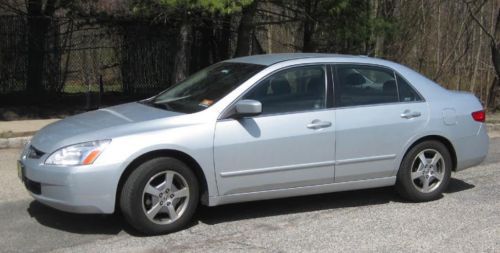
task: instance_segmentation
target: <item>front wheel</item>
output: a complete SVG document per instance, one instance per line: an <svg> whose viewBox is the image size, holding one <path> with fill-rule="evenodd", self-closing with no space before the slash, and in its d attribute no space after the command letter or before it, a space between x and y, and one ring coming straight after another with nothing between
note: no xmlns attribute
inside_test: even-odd
<svg viewBox="0 0 500 253"><path fill-rule="evenodd" d="M199 200L199 191L197 179L191 169L182 162L176 159L167 157L160 157L148 161L142 164L132 172L123 187L120 199L120 206L126 220L136 229L145 234L161 234L173 232L183 228L189 223Z"/></svg>
<svg viewBox="0 0 500 253"><path fill-rule="evenodd" d="M401 196L412 201L419 202L435 200L440 197L448 185L451 174L452 163L450 154L446 146L437 141L424 141L414 146L404 157L397 175L396 189Z"/></svg>

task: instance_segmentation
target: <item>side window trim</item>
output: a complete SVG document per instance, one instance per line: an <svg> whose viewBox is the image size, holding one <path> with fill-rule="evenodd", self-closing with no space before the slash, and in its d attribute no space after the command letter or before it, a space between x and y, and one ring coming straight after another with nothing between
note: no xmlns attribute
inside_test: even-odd
<svg viewBox="0 0 500 253"><path fill-rule="evenodd" d="M338 92L339 86L339 80L337 70L337 65L339 64L332 64L330 65L332 70L331 75L332 73L333 86L334 104L334 108L337 108L342 107L339 104L340 99L336 96L340 93Z"/></svg>
<svg viewBox="0 0 500 253"><path fill-rule="evenodd" d="M326 91L326 95L327 101L326 108L334 108L335 106L335 98L334 93L335 95L334 86L335 86L334 75L333 75L335 68L333 64L327 64L326 67L326 76L327 74L326 81L327 87Z"/></svg>
<svg viewBox="0 0 500 253"><path fill-rule="evenodd" d="M389 67L381 65L365 63L345 62L340 63L333 63L329 64L331 69L333 92L334 96L333 97L334 99L333 108L345 108L367 106L379 106L387 104L406 103L421 103L426 101L425 99L418 90L414 88L414 87L405 77L395 70ZM373 104L360 105L344 106L339 105L339 101L340 101L337 97L339 86L338 84L340 83L339 76L337 72L337 67L342 65L354 65L363 67L371 67L380 68L384 69L393 73L396 84L397 93L398 101L396 102ZM401 100L399 89L398 76L406 81L409 86L417 95L421 99L418 101L408 101L406 102Z"/></svg>
<svg viewBox="0 0 500 253"><path fill-rule="evenodd" d="M399 85L398 83L397 76L396 72L393 69L387 68L391 71L394 78L394 82L396 83L396 88L397 100L398 102L402 102L401 100L400 91Z"/></svg>
<svg viewBox="0 0 500 253"><path fill-rule="evenodd" d="M319 62L317 63L311 63L291 65L275 70L258 80L254 83L247 89L243 92L233 101L219 114L218 121L228 119L228 117L234 109L234 105L257 86L267 79L273 75L286 70L294 68L303 67L316 66L320 66L323 68L325 75L324 74L325 90L325 99L324 97L325 108L318 109L314 110L306 110L286 112L276 113L263 114L254 116L252 118L273 116L274 115L284 115L289 114L302 113L310 111L316 111L332 109L334 107L328 107L328 92L329 88L328 77L328 65L331 63Z"/></svg>

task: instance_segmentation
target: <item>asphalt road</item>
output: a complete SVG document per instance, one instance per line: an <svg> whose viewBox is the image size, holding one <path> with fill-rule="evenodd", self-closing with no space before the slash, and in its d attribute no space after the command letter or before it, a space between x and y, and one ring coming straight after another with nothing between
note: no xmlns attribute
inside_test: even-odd
<svg viewBox="0 0 500 253"><path fill-rule="evenodd" d="M444 197L437 201L426 203L407 203L396 195L391 188L385 188L238 204L209 208L200 208L191 227L175 234L153 237L140 237L117 216L105 215L79 215L60 212L34 202L24 189L16 176L15 163L19 150L0 150L0 252L201 252L306 252L331 251L384 252L401 251L424 252L500 252L500 137L491 140L490 155L482 165L455 174Z"/></svg>

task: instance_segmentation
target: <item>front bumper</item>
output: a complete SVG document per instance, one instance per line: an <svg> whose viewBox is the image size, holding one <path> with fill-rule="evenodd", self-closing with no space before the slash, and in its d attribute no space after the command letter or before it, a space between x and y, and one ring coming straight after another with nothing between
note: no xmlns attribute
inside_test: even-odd
<svg viewBox="0 0 500 253"><path fill-rule="evenodd" d="M31 195L38 201L44 204L63 211L78 213L113 213L115 208L115 201L117 185L119 180L119 173L117 173L117 165L100 165L78 166L64 167L66 166L52 166L41 164L42 160L34 159L22 159L19 163L20 176Z"/></svg>

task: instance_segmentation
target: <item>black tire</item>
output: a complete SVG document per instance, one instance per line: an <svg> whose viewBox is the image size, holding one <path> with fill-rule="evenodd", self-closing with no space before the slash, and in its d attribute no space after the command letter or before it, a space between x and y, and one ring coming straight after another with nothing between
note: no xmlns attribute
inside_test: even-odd
<svg viewBox="0 0 500 253"><path fill-rule="evenodd" d="M452 162L450 152L444 144L438 141L432 140L424 141L416 145L409 150L403 159L397 175L396 189L400 196L408 200L415 202L422 202L435 200L441 197L443 192L447 187L451 176ZM442 171L442 175L440 172L442 179L440 184L435 184L435 189L429 192L423 192L418 184L424 180L425 176L412 180L411 173L416 170L415 165L416 159L422 160L416 156L427 150L436 151L440 153L442 160L440 164L444 163L444 167L441 165ZM432 179L437 181L437 178ZM431 180L432 176L430 176Z"/></svg>
<svg viewBox="0 0 500 253"><path fill-rule="evenodd" d="M174 232L182 229L190 222L199 202L199 184L197 178L191 169L184 163L174 158L168 157L159 157L147 161L136 168L127 179L121 191L120 204L121 210L126 221L133 227L143 234L152 235L162 234ZM187 205L182 214L174 221L168 224L158 224L150 220L146 215L144 211L143 192L147 183L156 175L165 171L172 171L182 176L185 180L189 189L189 199L186 201Z"/></svg>

